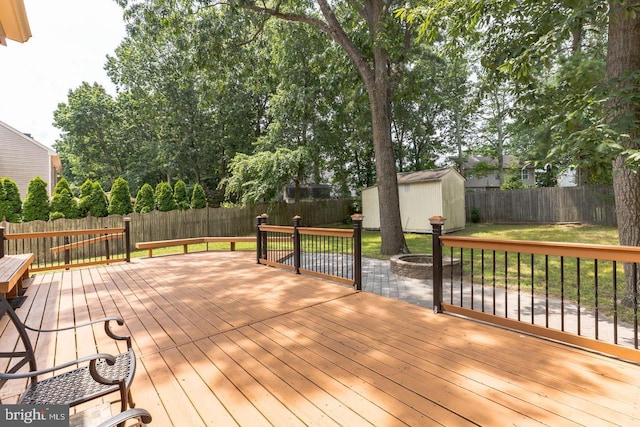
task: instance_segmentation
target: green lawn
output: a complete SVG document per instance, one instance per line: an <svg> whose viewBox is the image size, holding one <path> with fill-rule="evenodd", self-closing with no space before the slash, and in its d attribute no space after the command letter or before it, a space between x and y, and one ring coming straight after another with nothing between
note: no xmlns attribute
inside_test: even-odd
<svg viewBox="0 0 640 427"><path fill-rule="evenodd" d="M506 225L468 224L465 229L450 235L494 239L547 241L560 242L618 245L618 232L615 227L586 225ZM364 231L362 244L363 256L384 259L389 257L380 255L380 236L378 232ZM431 253L432 242L430 234L412 234L404 235L411 253Z"/></svg>

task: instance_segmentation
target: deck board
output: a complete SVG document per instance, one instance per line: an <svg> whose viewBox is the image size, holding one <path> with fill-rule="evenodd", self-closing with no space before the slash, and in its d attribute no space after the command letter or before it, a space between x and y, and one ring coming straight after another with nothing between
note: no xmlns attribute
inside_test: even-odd
<svg viewBox="0 0 640 427"><path fill-rule="evenodd" d="M206 252L135 260L131 263L35 275L27 291L28 298L17 312L32 325L51 328L108 316L123 316L139 361L132 390L135 403L153 413L153 426L392 426L535 425L572 426L640 425L640 366L591 352L448 315L437 315L425 308L363 292L329 282L257 264L249 252ZM34 335L40 367L88 352L118 350L104 335L101 325L74 333ZM14 402L25 384L10 383L0 390L3 403ZM14 346L16 338L0 318L0 349ZM103 401L117 400L114 394Z"/></svg>

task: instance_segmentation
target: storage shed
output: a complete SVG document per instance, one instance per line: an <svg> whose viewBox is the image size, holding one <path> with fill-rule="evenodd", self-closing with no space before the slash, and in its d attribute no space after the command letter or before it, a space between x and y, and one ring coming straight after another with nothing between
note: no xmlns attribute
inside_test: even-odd
<svg viewBox="0 0 640 427"><path fill-rule="evenodd" d="M465 225L465 198L464 177L454 169L450 168L402 173L397 174L401 218L404 232L428 233L432 231L428 218L435 216L444 216L446 220L443 230L445 233L463 229ZM364 217L363 228L368 229L380 229L380 220L377 185L362 190L362 208Z"/></svg>

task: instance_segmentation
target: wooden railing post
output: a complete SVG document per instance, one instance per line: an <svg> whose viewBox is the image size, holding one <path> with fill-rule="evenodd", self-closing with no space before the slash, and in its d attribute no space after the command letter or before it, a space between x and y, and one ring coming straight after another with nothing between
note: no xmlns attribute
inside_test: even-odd
<svg viewBox="0 0 640 427"><path fill-rule="evenodd" d="M300 234L298 228L300 226L301 218L298 214L293 219L294 229L292 239L293 237L294 249L294 268L296 274L300 274L301 256L301 249Z"/></svg>
<svg viewBox="0 0 640 427"><path fill-rule="evenodd" d="M362 290L362 252L361 248L362 242L362 225L364 217L362 214L355 214L351 216L354 229L353 244L354 260L353 264L354 272L354 285L357 291Z"/></svg>
<svg viewBox="0 0 640 427"><path fill-rule="evenodd" d="M4 239L5 228L1 226L0 227L0 258L4 257L5 253L4 248L4 243L5 237Z"/></svg>
<svg viewBox="0 0 640 427"><path fill-rule="evenodd" d="M267 238L267 232L265 231L261 233L261 257L266 260L267 258L268 253ZM265 212L261 215L262 221L261 223L266 225L268 220L268 216Z"/></svg>
<svg viewBox="0 0 640 427"><path fill-rule="evenodd" d="M131 258L131 245L130 230L130 226L131 218L129 217L125 217L124 219L125 237L124 235L125 241L126 262L130 262Z"/></svg>
<svg viewBox="0 0 640 427"><path fill-rule="evenodd" d="M70 268L69 266L71 262L71 258L69 246L70 245L70 241L69 236L64 236L63 239L64 244L66 248L64 251L64 262L66 266L65 270L69 270Z"/></svg>
<svg viewBox="0 0 640 427"><path fill-rule="evenodd" d="M110 258L110 248L109 239L107 238L105 240L105 252L106 252L105 256L108 261ZM107 237L108 235L108 233L105 233L104 236ZM107 229L108 227L106 226L103 228Z"/></svg>
<svg viewBox="0 0 640 427"><path fill-rule="evenodd" d="M262 223L262 216L258 215L255 220L256 224L256 258L257 264L260 264L260 261L262 253L262 239L261 235L260 226Z"/></svg>
<svg viewBox="0 0 640 427"><path fill-rule="evenodd" d="M432 251L433 273L433 309L435 313L442 313L443 278L443 269L442 248L440 238L442 231L442 226L444 225L446 218L439 216L435 216L428 218L432 226Z"/></svg>

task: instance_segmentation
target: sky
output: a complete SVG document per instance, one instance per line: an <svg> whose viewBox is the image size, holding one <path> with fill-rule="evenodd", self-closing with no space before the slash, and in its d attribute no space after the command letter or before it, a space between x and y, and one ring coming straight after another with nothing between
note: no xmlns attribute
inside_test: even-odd
<svg viewBox="0 0 640 427"><path fill-rule="evenodd" d="M112 55L115 49L125 37L125 25L122 19L122 9L112 0L24 0L32 36L26 43L19 43L7 39L7 47L0 45L0 120L21 132L30 134L37 142L52 147L61 132L53 126L53 114L59 103L67 103L69 91L77 88L85 81L91 84L97 82L114 96L116 90L104 70L107 55Z"/></svg>

